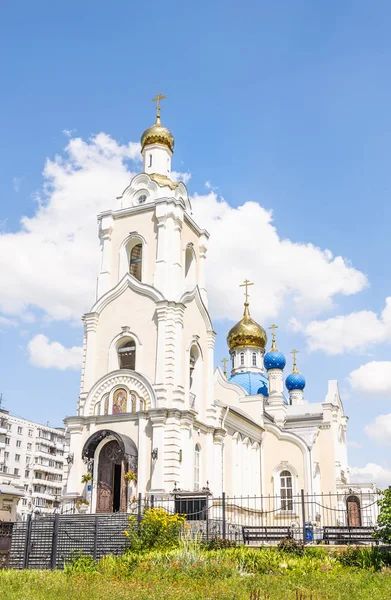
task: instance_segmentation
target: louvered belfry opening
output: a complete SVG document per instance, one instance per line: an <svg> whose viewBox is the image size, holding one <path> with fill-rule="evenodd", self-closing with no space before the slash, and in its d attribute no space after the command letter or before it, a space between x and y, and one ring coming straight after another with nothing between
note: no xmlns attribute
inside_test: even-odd
<svg viewBox="0 0 391 600"><path fill-rule="evenodd" d="M136 278L137 280L141 281L142 269L142 243L139 243L132 248L130 258L130 274Z"/></svg>

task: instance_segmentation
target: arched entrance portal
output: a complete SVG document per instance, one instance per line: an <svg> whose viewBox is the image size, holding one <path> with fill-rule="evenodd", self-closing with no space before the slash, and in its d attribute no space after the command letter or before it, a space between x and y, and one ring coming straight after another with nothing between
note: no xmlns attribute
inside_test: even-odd
<svg viewBox="0 0 391 600"><path fill-rule="evenodd" d="M127 508L127 495L128 485L124 476L127 471L131 470L137 474L138 458L137 448L133 441L127 436L108 429L104 429L96 432L90 436L84 445L81 456L88 466L89 470L93 475L93 507L97 513L125 512Z"/></svg>
<svg viewBox="0 0 391 600"><path fill-rule="evenodd" d="M347 518L348 526L353 527L358 527L362 526L360 501L358 497L353 495L348 497L346 501L347 513Z"/></svg>
<svg viewBox="0 0 391 600"><path fill-rule="evenodd" d="M126 504L127 500L126 496L127 488L124 476L126 469L124 454L117 440L112 440L103 446L100 452L98 462L97 493L96 513L109 513L113 512L126 511Z"/></svg>

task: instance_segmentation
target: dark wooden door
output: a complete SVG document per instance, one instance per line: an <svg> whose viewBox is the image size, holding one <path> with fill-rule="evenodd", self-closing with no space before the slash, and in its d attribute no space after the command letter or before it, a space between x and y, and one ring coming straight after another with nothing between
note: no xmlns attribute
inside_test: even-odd
<svg viewBox="0 0 391 600"><path fill-rule="evenodd" d="M124 479L125 467L125 463L122 451L117 441L110 441L102 449L100 453L98 467L97 502L96 513L110 513L114 511L126 511L126 484Z"/></svg>
<svg viewBox="0 0 391 600"><path fill-rule="evenodd" d="M361 518L360 501L357 496L351 496L347 498L347 507L348 525L352 527L359 527L362 525Z"/></svg>

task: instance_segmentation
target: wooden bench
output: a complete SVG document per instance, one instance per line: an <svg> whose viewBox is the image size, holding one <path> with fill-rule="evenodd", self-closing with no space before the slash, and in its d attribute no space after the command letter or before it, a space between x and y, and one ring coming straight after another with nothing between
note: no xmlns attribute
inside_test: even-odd
<svg viewBox="0 0 391 600"><path fill-rule="evenodd" d="M292 534L291 528L288 526L243 526L242 528L243 540L245 544L249 544L251 542L264 542L281 541L282 539L291 538Z"/></svg>
<svg viewBox="0 0 391 600"><path fill-rule="evenodd" d="M341 544L373 543L380 543L373 536L375 529L374 527L362 527L340 526L325 526L323 529L323 539L326 544L334 543Z"/></svg>

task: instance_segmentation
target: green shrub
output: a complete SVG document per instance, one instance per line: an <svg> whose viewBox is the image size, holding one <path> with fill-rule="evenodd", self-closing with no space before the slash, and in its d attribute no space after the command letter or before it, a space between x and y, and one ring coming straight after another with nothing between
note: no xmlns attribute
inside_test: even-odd
<svg viewBox="0 0 391 600"><path fill-rule="evenodd" d="M124 532L129 540L129 548L134 551L144 551L158 548L163 549L179 547L181 531L186 520L184 516L177 514L171 514L160 508L152 508L145 511L139 527L136 519L132 514L128 519L129 524L128 529Z"/></svg>
<svg viewBox="0 0 391 600"><path fill-rule="evenodd" d="M83 554L82 551L72 552L70 561L65 561L64 566L64 572L69 574L90 573L96 572L97 570L98 561L94 560L92 556Z"/></svg>
<svg viewBox="0 0 391 600"><path fill-rule="evenodd" d="M280 551L287 553L293 554L297 556L303 556L304 552L304 546L302 542L298 542L293 538L285 538L280 541L277 547Z"/></svg>
<svg viewBox="0 0 391 600"><path fill-rule="evenodd" d="M366 548L355 546L348 546L348 547L335 553L337 559L344 567L352 567L377 571L381 570L385 563L382 556L382 552L375 548Z"/></svg>
<svg viewBox="0 0 391 600"><path fill-rule="evenodd" d="M238 542L234 540L225 539L220 537L214 537L206 541L202 541L200 545L202 549L208 550L216 550L230 548L234 548L239 546Z"/></svg>
<svg viewBox="0 0 391 600"><path fill-rule="evenodd" d="M389 488L382 492L382 498L377 502L380 508L380 512L377 520L378 528L374 535L375 538L380 539L384 543L391 544L391 489Z"/></svg>

